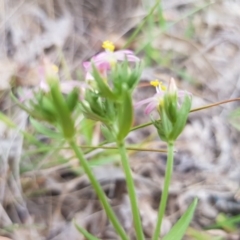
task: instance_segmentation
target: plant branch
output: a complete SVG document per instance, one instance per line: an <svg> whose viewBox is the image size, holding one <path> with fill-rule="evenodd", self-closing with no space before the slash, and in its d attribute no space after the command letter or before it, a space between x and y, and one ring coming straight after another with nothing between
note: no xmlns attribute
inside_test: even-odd
<svg viewBox="0 0 240 240"><path fill-rule="evenodd" d="M194 112L206 109L217 106L228 103L238 101L240 101L240 98L233 98L235 99L231 99L222 101L215 103L214 103L207 105L197 108L195 108L191 110L190 109L190 113L193 112ZM149 122L139 125L136 126L131 129L131 131L135 131L135 130L139 129L152 125L152 122Z"/></svg>

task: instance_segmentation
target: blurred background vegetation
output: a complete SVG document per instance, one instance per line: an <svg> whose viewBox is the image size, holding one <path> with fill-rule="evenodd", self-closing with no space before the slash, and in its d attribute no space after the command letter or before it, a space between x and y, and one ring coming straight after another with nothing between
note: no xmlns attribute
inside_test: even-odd
<svg viewBox="0 0 240 240"><path fill-rule="evenodd" d="M82 62L88 60L95 54L101 51L102 41L107 40L113 41L118 49L126 48L134 51L144 61L144 68L140 83L134 95L134 102L152 95L154 91L148 82L156 78L166 83L170 77L174 77L180 89L185 89L193 94L193 108L224 100L238 98L240 94L240 6L239 1L229 0L164 0L160 1L134 0L51 0L47 1L39 0L1 0L0 5L0 189L0 240L10 239L27 240L47 239L49 240L82 239L72 223L73 217L82 226L102 239L117 239L87 179L72 152L52 133L53 140L38 132L38 124L29 121L27 114L18 108L10 96L11 89L21 97L30 89L36 87L40 80L38 69L44 56L59 67L61 80L66 81L70 80L83 81L84 77ZM173 178L168 206L162 232L166 233L185 210L194 197L199 197L199 204L192 223L186 234L185 239L209 240L216 239L239 239L240 205L239 193L240 173L240 114L239 101L191 114L186 128L177 145ZM146 238L151 236L155 224L158 205L165 171L166 155L152 150L165 147L164 143L159 140L153 126L131 132L128 138L129 154L139 197L139 202ZM116 150L107 145L108 149L95 149L89 146L98 146L103 139L99 124L95 125L91 120L81 119L79 123L79 143L83 149L123 225L132 236L132 224L129 202L126 192L125 181L119 162L119 157ZM149 118L140 109L135 112L135 125L148 122ZM142 147L150 151L136 151L133 147Z"/></svg>

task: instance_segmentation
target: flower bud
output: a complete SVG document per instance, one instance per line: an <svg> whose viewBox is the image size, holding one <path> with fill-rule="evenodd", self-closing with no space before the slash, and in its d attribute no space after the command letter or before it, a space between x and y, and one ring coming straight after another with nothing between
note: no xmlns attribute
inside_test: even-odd
<svg viewBox="0 0 240 240"><path fill-rule="evenodd" d="M169 94L173 95L177 94L177 88L174 78L171 78L169 82L168 89L167 90Z"/></svg>

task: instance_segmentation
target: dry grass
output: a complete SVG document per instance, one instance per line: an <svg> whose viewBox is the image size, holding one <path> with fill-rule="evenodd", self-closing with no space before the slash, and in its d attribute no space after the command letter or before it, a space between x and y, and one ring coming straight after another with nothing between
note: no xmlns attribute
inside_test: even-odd
<svg viewBox="0 0 240 240"><path fill-rule="evenodd" d="M1 75L0 86L0 108L18 127L13 130L0 121L0 235L19 240L46 239L50 240L83 239L70 221L75 217L79 224L102 239L117 239L85 175L81 173L75 159L68 160L73 154L67 150L50 150L43 153L27 154L30 150L40 149L50 144L54 146L59 144L36 134L30 126L26 115L16 107L8 95L11 80L17 85L26 87L35 86L39 81L37 68L43 55L47 55L51 60L60 65L62 80L75 79L79 75L75 70L81 71L81 62L87 59L100 50L101 41L107 38L116 42L119 49L125 44L130 34L124 35L144 17L146 12L137 1L109 1L105 0L77 1L33 1L19 1L4 0L0 6L0 71ZM137 50L150 43L153 50L146 50L140 53L143 57L151 60L151 64L143 72L141 86L154 78L159 78L165 81L171 76L175 77L179 87L193 93L195 107L229 98L240 97L240 30L238 24L240 17L240 7L237 1L218 1L187 17L183 17L208 1L181 1L169 0L163 2L163 14L165 21L161 28L156 23L149 34L149 26L145 28L129 48ZM199 231L215 223L220 212L228 216L240 215L239 189L240 173L239 154L240 133L229 124L229 115L240 103L231 104L191 114L188 124L177 144L174 172L166 218L163 225L163 233L167 232L173 224L186 209L189 203L196 195L200 200L191 228ZM129 151L136 185L146 238L151 236L156 219L156 214L164 175L166 158L164 154ZM91 160L98 159L109 162L105 165L94 169L123 225L134 240L129 201L126 193L125 180L115 153L109 154L101 150L95 150L86 156ZM130 133L128 140L129 144L142 142L144 147L159 148L165 147L157 137L153 127L148 128ZM238 239L238 230L225 229L204 231L202 239L212 239L216 235L222 239ZM134 97L136 101L150 95L153 90L149 87L139 87ZM142 110L136 110L135 125L149 121L148 117L143 116ZM99 125L93 128L92 143L97 144L100 138ZM37 137L38 145L22 136L21 129ZM197 239L189 229L186 239ZM170 28L165 24L174 23ZM154 54L158 51L157 60Z"/></svg>

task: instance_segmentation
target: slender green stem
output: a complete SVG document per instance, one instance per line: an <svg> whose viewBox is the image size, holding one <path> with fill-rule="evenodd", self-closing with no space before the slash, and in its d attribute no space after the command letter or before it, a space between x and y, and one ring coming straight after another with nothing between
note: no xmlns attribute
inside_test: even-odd
<svg viewBox="0 0 240 240"><path fill-rule="evenodd" d="M124 46L123 45L123 49L127 48L131 42L135 39L137 35L141 30L147 21L149 16L151 16L154 12L155 10L159 5L161 1L162 0L157 0L155 4L150 10L146 17L145 18L139 25L133 33L128 39Z"/></svg>
<svg viewBox="0 0 240 240"><path fill-rule="evenodd" d="M168 154L166 170L164 182L164 185L161 197L160 206L159 208L157 222L152 240L158 240L161 233L161 228L162 222L166 207L168 197L168 193L171 179L173 169L174 151L174 143L170 142L168 144Z"/></svg>
<svg viewBox="0 0 240 240"><path fill-rule="evenodd" d="M128 158L125 147L123 142L119 143L118 142L119 151L121 156L122 164L125 173L126 179L127 187L130 200L133 217L134 225L136 233L137 240L144 240L144 238L141 221L139 211L137 200L136 196L134 183L133 178L131 173L131 169L129 163Z"/></svg>
<svg viewBox="0 0 240 240"><path fill-rule="evenodd" d="M105 211L117 233L123 240L129 240L128 236L127 235L119 222L108 201L104 192L99 183L95 177L89 165L87 160L84 157L83 153L73 140L69 142L70 145L74 151L80 162L80 163L88 177L100 201Z"/></svg>
<svg viewBox="0 0 240 240"><path fill-rule="evenodd" d="M149 126L153 124L152 120L151 122L149 122L142 124L136 126L130 129L130 131L134 131L145 127Z"/></svg>

